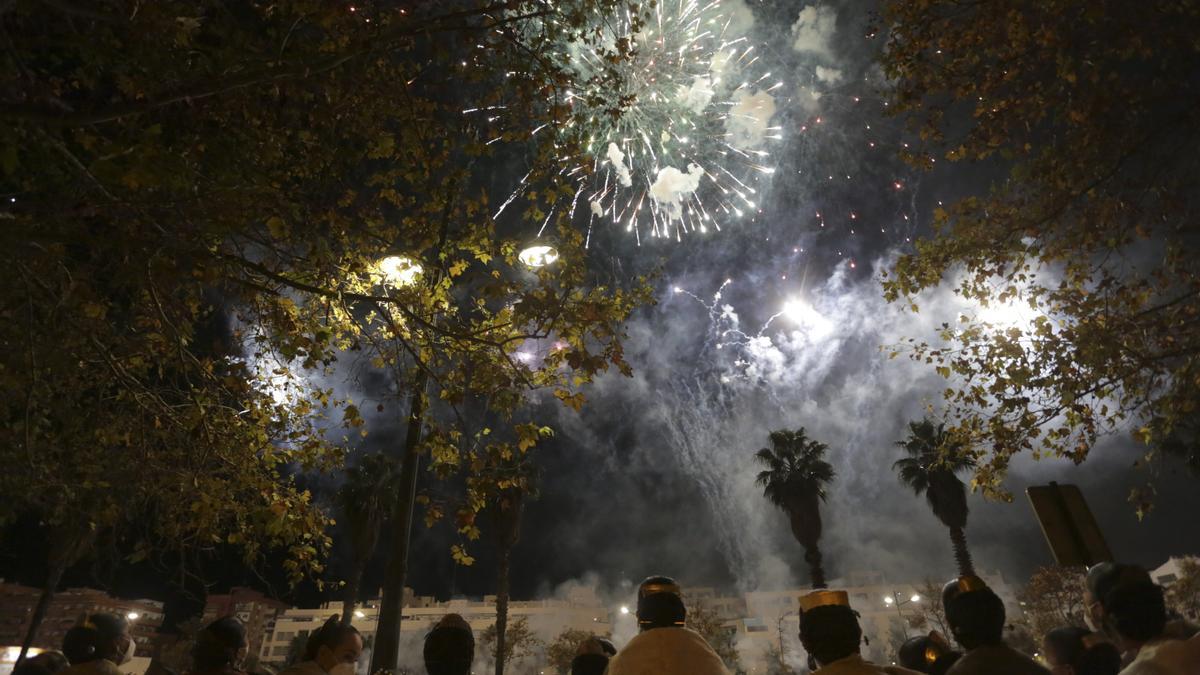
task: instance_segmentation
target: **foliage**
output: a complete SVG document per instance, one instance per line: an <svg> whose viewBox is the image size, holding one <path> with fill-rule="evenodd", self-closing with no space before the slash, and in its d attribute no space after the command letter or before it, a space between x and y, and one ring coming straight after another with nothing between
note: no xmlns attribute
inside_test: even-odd
<svg viewBox="0 0 1200 675"><path fill-rule="evenodd" d="M775 642L769 642L766 647L764 654L766 662L766 671L767 675L794 675L795 671L785 661L784 656L779 647Z"/></svg>
<svg viewBox="0 0 1200 675"><path fill-rule="evenodd" d="M726 626L724 621L714 609L705 608L702 603L697 603L693 606L688 608L686 623L687 627L699 633L720 657L730 672L739 672L741 668L740 657L736 647L736 629L731 626Z"/></svg>
<svg viewBox="0 0 1200 675"><path fill-rule="evenodd" d="M922 586L916 590L921 597L921 601L913 605L911 612L912 619L910 625L914 628L918 628L926 632L935 630L948 640L953 639L946 617L942 599L942 589L941 585L927 578Z"/></svg>
<svg viewBox="0 0 1200 675"><path fill-rule="evenodd" d="M1026 451L1084 461L1102 434L1130 427L1149 454L1181 433L1195 434L1180 426L1194 417L1200 397L1200 258L1196 251L1197 157L1188 151L1200 133L1199 83L1194 76L1200 8L1194 3L1156 3L1152 9L1118 0L1068 0L1034 3L885 0L880 19L891 31L882 66L894 84L889 109L909 118L927 146L909 158L923 167L944 159L951 162L1001 162L1011 173L986 194L969 195L935 212L934 232L897 260L884 286L888 299L915 302L919 293L952 277L958 294L981 310L942 325L941 344L907 343L913 359L933 364L949 380L944 399L956 433L988 450L974 479L989 495L1008 497L1000 485L1012 455ZM987 318L1012 308L1029 313L1029 324Z"/></svg>
<svg viewBox="0 0 1200 675"><path fill-rule="evenodd" d="M960 576L974 574L973 564L963 531L966 525L969 511L965 486L957 475L976 466L969 446L947 432L944 424L935 424L931 419L925 418L918 422L910 422L906 439L897 443L909 455L893 463L893 467L902 483L909 487L918 495L924 493L934 514L949 529Z"/></svg>
<svg viewBox="0 0 1200 675"><path fill-rule="evenodd" d="M9 75L0 109L0 192L4 197L0 242L14 262L1 270L0 323L4 477L0 524L32 511L53 527L87 531L127 529L138 558L161 550L235 545L253 562L268 548L286 548L292 579L319 571L328 520L288 477L290 471L335 468L343 453L320 432L338 423L365 434L363 410L305 384L308 372L328 373L339 357L391 373L398 395L425 395L417 377L429 382L441 417L431 421L423 446L440 472L461 466L481 443L466 427L459 405L481 399L498 424L508 424L533 389L547 388L573 408L583 403L577 388L611 366L628 373L621 349L621 321L650 295L640 280L622 289L599 284L587 275L584 246L558 205L574 193L553 180L561 157L579 152L562 94L571 84L564 56L546 46L586 33L589 13L611 7L614 0L580 0L548 6L532 1L433 3L398 9L391 3L340 4L309 0L242 4L114 1L96 4L10 5L0 11L9 42L1 59ZM493 218L487 192L500 147L526 157L534 186L506 235ZM558 235L559 263L530 272L517 259L520 240L535 221ZM461 112L465 103L517 105L524 112L485 130ZM388 283L377 262L398 252L422 265L417 284ZM545 122L557 133L529 134ZM506 143L485 145L495 133ZM514 358L519 347L534 358Z"/></svg>
<svg viewBox="0 0 1200 675"><path fill-rule="evenodd" d="M1184 616L1192 620L1200 619L1200 559L1193 557L1187 557L1180 561L1180 574L1177 579L1168 586L1166 592L1168 605Z"/></svg>
<svg viewBox="0 0 1200 675"><path fill-rule="evenodd" d="M529 627L527 617L521 616L512 621L507 627L505 638L504 653L504 663L513 663L520 660L538 655L543 643ZM497 658L496 643L496 626L492 623L480 634L480 644L493 659Z"/></svg>
<svg viewBox="0 0 1200 675"><path fill-rule="evenodd" d="M813 588L825 588L824 573L819 545L822 530L820 504L825 498L825 487L835 476L834 468L823 458L828 448L825 444L808 438L804 428L796 430L773 430L769 436L771 447L760 449L755 456L756 460L767 467L757 475L756 483L764 488L764 496L788 515L794 537L806 550L805 558L810 570Z"/></svg>
<svg viewBox="0 0 1200 675"><path fill-rule="evenodd" d="M1026 585L1018 591L1017 596L1024 612L1023 621L1037 641L1053 628L1065 626L1084 626L1084 591L1086 587L1086 570L1082 568L1051 565L1037 569Z"/></svg>
<svg viewBox="0 0 1200 675"><path fill-rule="evenodd" d="M581 643L594 636L592 632L566 628L553 639L546 647L546 657L551 668L559 675L567 675L571 669L571 664Z"/></svg>

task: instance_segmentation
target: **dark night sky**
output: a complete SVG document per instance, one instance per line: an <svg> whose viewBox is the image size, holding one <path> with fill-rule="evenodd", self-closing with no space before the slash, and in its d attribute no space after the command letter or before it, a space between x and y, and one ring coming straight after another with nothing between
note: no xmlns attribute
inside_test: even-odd
<svg viewBox="0 0 1200 675"><path fill-rule="evenodd" d="M828 444L839 475L826 510L825 555L830 576L873 568L906 579L950 577L953 562L947 535L923 502L900 486L890 468L903 424L934 402L943 382L924 367L886 358L877 347L952 318L961 309L947 290L929 295L919 316L906 315L879 299L878 272L889 256L922 228L936 202L985 186L997 167L958 167L917 177L894 158L903 139L897 121L886 117L877 92L883 83L871 60L878 43L865 38L870 2L823 2L837 16L826 54L792 50L798 6L788 2L751 3L770 67L790 83L776 98L784 139L773 152L778 168L762 197L762 211L751 221L678 243L652 242L638 248L624 233L597 231L592 240L597 269L623 276L662 267L657 303L631 320L626 352L636 377L606 376L585 392L590 400L580 415L542 402L537 412L559 430L556 438L538 450L543 472L541 498L529 506L513 564L515 597L545 593L564 582L593 574L606 589L655 573L672 574L686 582L752 590L806 581L801 553L780 515L754 490L752 456L773 428L804 425ZM1151 477L1148 469L1133 469L1137 449L1122 435L1106 440L1083 466L1021 458L1011 468L1012 504L987 503L974 495L967 533L979 567L1020 578L1051 559L1022 492L1026 485L1056 480L1081 484L1117 557L1157 566L1169 555L1200 552L1189 518L1200 512L1197 478L1168 463L1157 466L1158 509L1141 523L1125 499L1131 487ZM449 559L452 530L445 522L428 531L417 523L409 584L422 594L491 593L492 553L485 539L473 545L479 561L473 568L457 568ZM802 298L826 321L816 338L777 318L760 343L738 350L744 364L710 347L715 328L705 307L676 286L708 302L726 278L731 281L718 304L730 306L742 330L752 334L790 299ZM114 574L80 569L69 583L103 583L122 594L165 596L162 575L139 568ZM0 574L37 583L42 553L36 544L0 554ZM394 408L373 416L363 449L378 450L400 441ZM217 585L264 582L230 564L212 568ZM842 83L826 85L814 77L816 65L843 70ZM368 386L337 383L360 399L373 394ZM311 603L319 594L307 585L290 596ZM368 588L383 577L378 565L368 574Z"/></svg>

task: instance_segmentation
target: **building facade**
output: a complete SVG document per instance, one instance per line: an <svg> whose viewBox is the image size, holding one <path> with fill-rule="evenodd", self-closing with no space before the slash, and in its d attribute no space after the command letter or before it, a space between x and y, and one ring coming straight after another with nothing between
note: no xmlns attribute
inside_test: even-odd
<svg viewBox="0 0 1200 675"><path fill-rule="evenodd" d="M60 649L64 635L83 615L95 613L110 613L125 617L130 623L131 631L140 653L149 653L154 639L163 620L163 602L142 599L130 600L113 597L100 590L84 588L74 588L57 592L52 598L33 642L33 646L43 649ZM0 646L21 645L42 590L12 583L0 583Z"/></svg>
<svg viewBox="0 0 1200 675"><path fill-rule="evenodd" d="M279 616L291 608L283 602L269 598L260 592L248 588L234 587L226 594L216 594L207 596L202 618L203 626L221 617L236 617L246 628L248 654L261 654L264 642L275 630L275 623Z"/></svg>

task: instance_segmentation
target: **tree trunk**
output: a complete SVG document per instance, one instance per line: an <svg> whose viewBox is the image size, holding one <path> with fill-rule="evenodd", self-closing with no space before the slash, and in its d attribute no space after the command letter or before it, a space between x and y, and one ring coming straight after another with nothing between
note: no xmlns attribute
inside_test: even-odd
<svg viewBox="0 0 1200 675"><path fill-rule="evenodd" d="M427 378L423 373L414 385L399 481L400 485L393 508L393 541L387 565L375 642L369 672L376 673L382 670L392 672L398 670L400 632L413 511L415 500L419 460L419 443L423 422L424 400Z"/></svg>
<svg viewBox="0 0 1200 675"><path fill-rule="evenodd" d="M495 675L503 675L507 658L505 653L509 595L509 574L510 550L506 549L501 551L498 563L497 572L496 621L495 623L496 631Z"/></svg>
<svg viewBox="0 0 1200 675"><path fill-rule="evenodd" d="M949 529L954 551L955 558L960 576L970 576L976 574L973 566L973 562L967 544L963 528L959 527L950 527Z"/></svg>
<svg viewBox="0 0 1200 675"><path fill-rule="evenodd" d="M351 625L357 601L362 578L364 573L365 561L356 561L355 566L344 590L343 606L341 620L341 624L347 626Z"/></svg>
<svg viewBox="0 0 1200 675"><path fill-rule="evenodd" d="M20 665L34 642L49 605L68 565L66 557L56 556L57 559L52 562L49 569L46 581L32 616L17 659L15 664Z"/></svg>
<svg viewBox="0 0 1200 675"><path fill-rule="evenodd" d="M810 570L811 581L813 589L823 589L827 587L824 570L822 564L822 556L818 544L813 543L809 545L806 545L805 560L808 565Z"/></svg>

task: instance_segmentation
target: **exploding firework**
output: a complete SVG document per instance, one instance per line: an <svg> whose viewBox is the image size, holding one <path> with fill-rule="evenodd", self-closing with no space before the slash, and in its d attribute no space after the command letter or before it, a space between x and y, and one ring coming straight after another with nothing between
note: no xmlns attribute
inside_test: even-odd
<svg viewBox="0 0 1200 675"><path fill-rule="evenodd" d="M563 45L576 85L566 94L572 117L560 133L577 134L584 146L583 162L564 166L561 175L578 186L570 207L572 219L586 220L589 233L598 224L610 223L631 233L640 242L644 236L681 240L685 234L715 229L757 212L760 179L774 172L768 146L782 137L780 127L770 125L776 109L773 93L784 85L762 70L755 44L743 34L746 8L717 0L665 0L654 5L647 17L629 11L595 18L600 39ZM523 183L501 207L498 216L527 186ZM466 112L496 114L490 109L476 108ZM618 60L611 57L620 50L631 56Z"/></svg>

